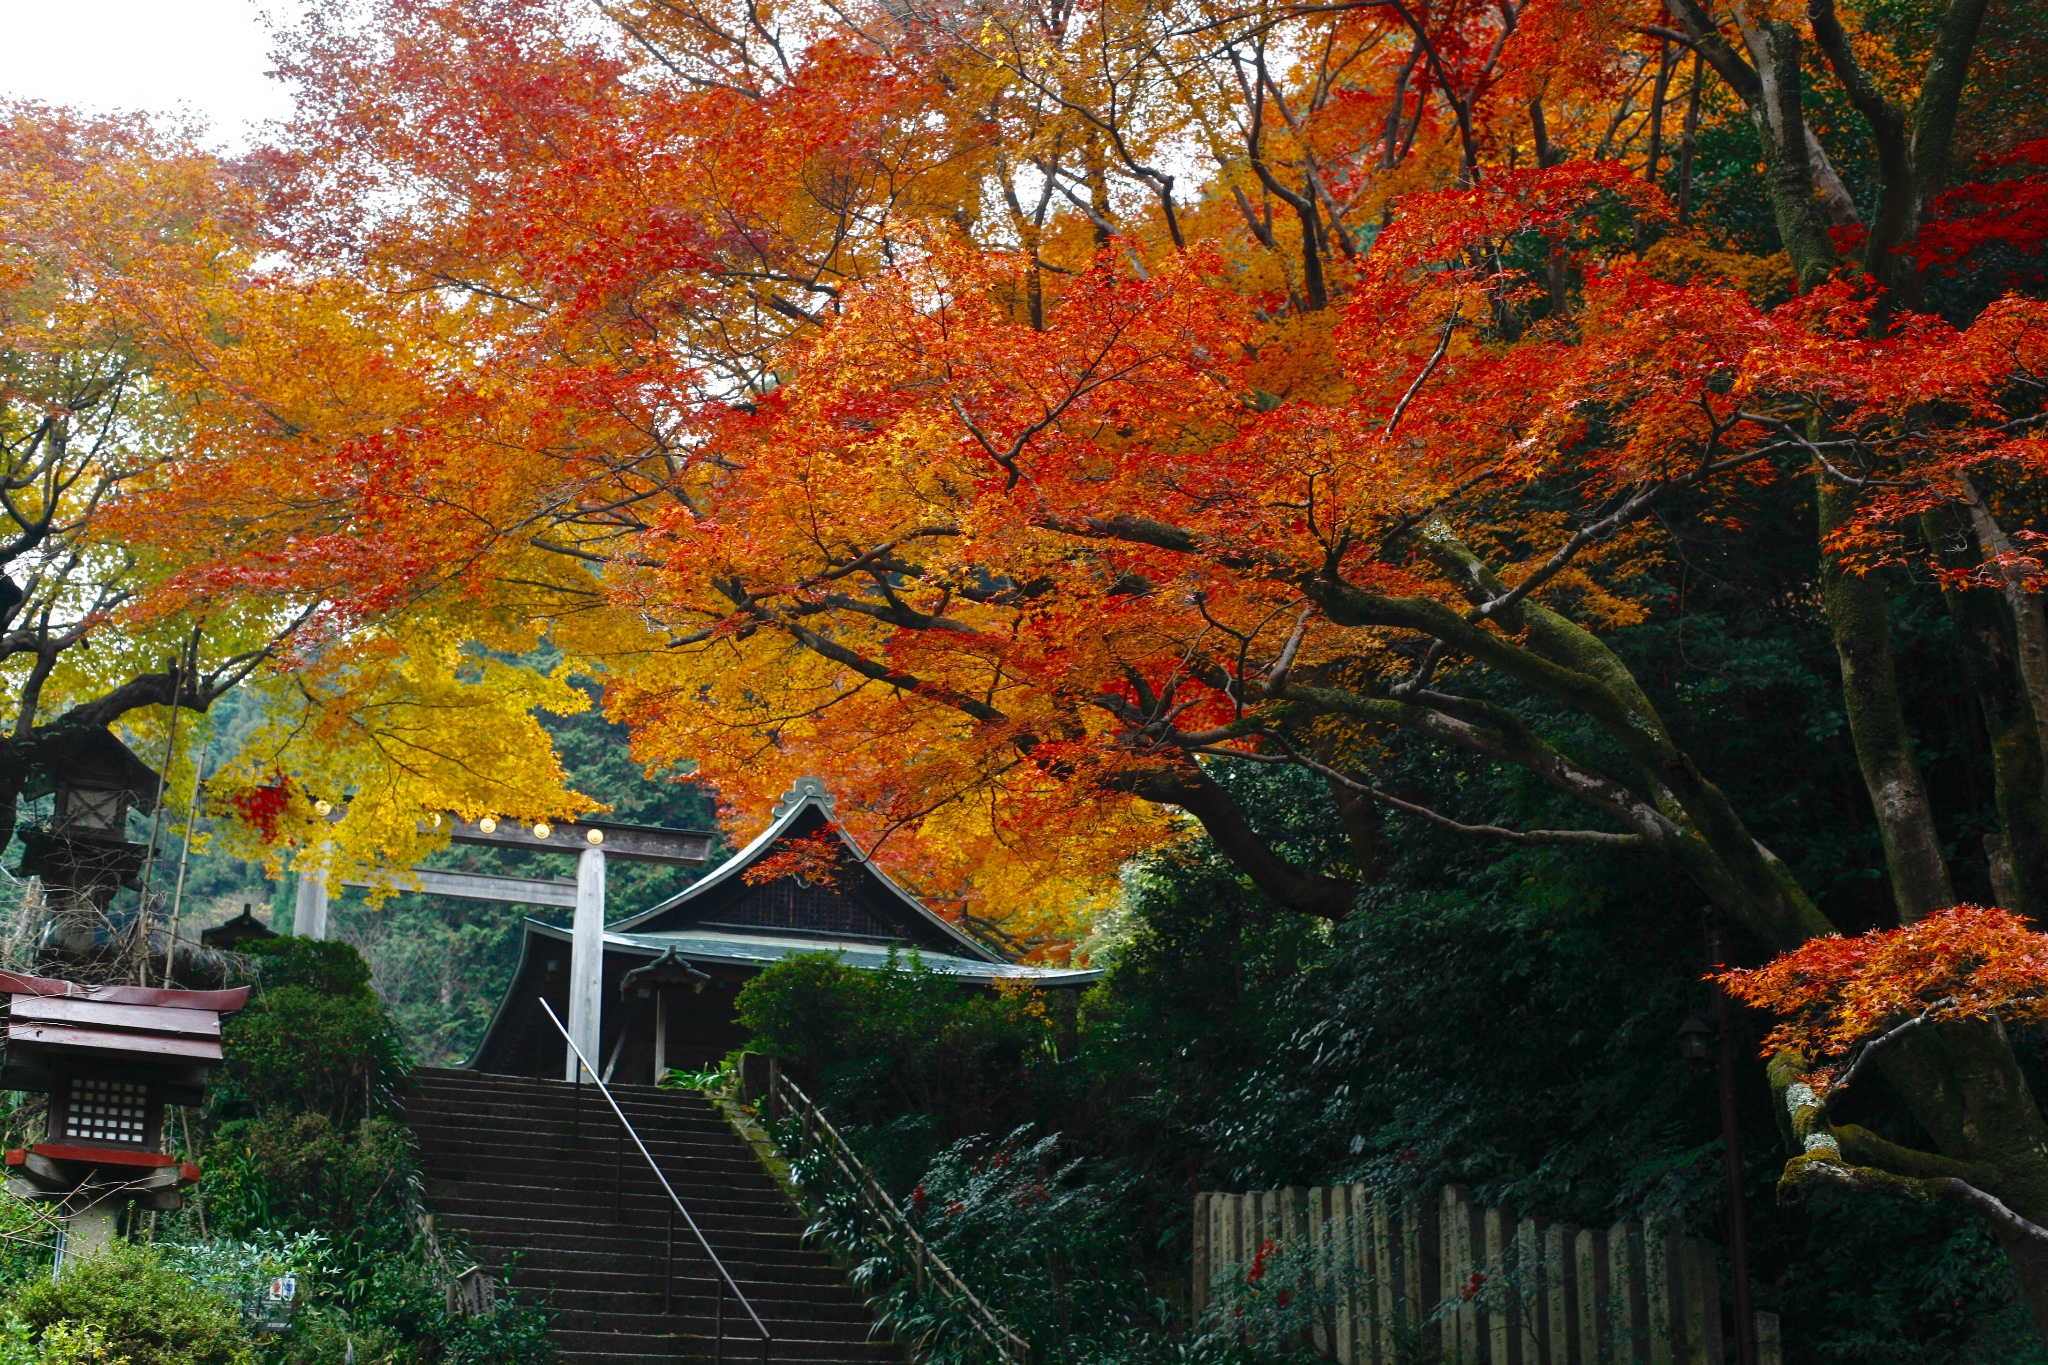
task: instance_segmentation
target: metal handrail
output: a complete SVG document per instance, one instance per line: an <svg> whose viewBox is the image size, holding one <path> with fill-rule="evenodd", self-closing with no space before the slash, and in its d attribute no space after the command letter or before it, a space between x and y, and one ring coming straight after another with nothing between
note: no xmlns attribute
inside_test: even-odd
<svg viewBox="0 0 2048 1365"><path fill-rule="evenodd" d="M611 1093L546 1000L538 1002L579 1062L578 1085L586 1072L616 1116L624 1134L630 1137L670 1200L674 1211L680 1213L718 1275L721 1284L716 1302L715 1331L715 1357L722 1362L724 1290L728 1289L748 1315L759 1335L764 1363L772 1336L744 1293L736 1283ZM673 1218L671 1214L670 1267L665 1289L673 1280Z"/></svg>
<svg viewBox="0 0 2048 1365"><path fill-rule="evenodd" d="M767 1117L772 1118L778 1100L802 1117L805 1144L822 1132L826 1152L843 1175L855 1184L867 1206L891 1232L908 1239L913 1248L914 1272L922 1279L928 1274L943 1294L963 1309L970 1324L1003 1361L1021 1365L1028 1363L1030 1346L977 1297L937 1253L925 1241L871 1171L814 1102L776 1067L771 1071L766 1096Z"/></svg>

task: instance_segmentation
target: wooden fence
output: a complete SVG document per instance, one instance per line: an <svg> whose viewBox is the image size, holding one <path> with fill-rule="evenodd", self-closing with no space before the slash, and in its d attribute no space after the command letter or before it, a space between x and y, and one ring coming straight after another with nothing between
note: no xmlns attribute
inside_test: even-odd
<svg viewBox="0 0 2048 1365"><path fill-rule="evenodd" d="M1198 1318L1212 1306L1227 1313L1247 1290L1292 1293L1314 1325L1308 1329L1315 1349L1347 1365L1405 1365L1422 1360L1464 1365L1721 1365L1732 1355L1725 1340L1716 1245L1684 1237L1676 1227L1620 1221L1607 1229L1583 1229L1478 1206L1464 1187L1445 1187L1434 1201L1418 1194L1393 1202L1354 1185L1197 1195L1194 1212L1194 1305ZM1761 1365L1781 1365L1776 1316L1758 1314ZM1266 1277L1276 1275L1292 1283L1276 1287Z"/></svg>

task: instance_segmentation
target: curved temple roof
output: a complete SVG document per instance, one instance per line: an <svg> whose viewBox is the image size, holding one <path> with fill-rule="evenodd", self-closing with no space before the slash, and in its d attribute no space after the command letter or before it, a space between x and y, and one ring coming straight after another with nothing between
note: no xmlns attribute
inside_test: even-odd
<svg viewBox="0 0 2048 1365"><path fill-rule="evenodd" d="M906 967L913 958L926 968L971 982L1026 981L1048 986L1088 985L1101 978L1101 969L1051 968L907 948L850 944L842 940L796 936L768 938L711 930L629 934L615 928L604 933L605 950L657 956L673 948L676 955L694 964L765 967L784 958L805 954L833 954L850 966L876 970L887 968L892 955ZM531 919L525 921L528 933L566 943L572 938L568 929Z"/></svg>
<svg viewBox="0 0 2048 1365"><path fill-rule="evenodd" d="M1003 956L934 912L888 877L858 846L833 824L834 800L819 778L800 777L774 808L772 822L731 859L674 897L611 927L621 934L671 933L711 922L732 931L741 926L721 919L761 889L747 883L744 875L781 841L806 836L831 825L857 875L857 884L830 895L859 902L883 933L851 932L848 937L875 940L880 946L895 938L924 952L992 964L1006 963ZM840 946L842 935L833 933L831 946ZM755 921L750 928L770 928Z"/></svg>

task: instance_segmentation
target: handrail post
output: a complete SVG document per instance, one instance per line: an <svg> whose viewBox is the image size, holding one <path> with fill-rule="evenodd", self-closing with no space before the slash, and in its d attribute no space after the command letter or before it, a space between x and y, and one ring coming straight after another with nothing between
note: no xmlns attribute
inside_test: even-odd
<svg viewBox="0 0 2048 1365"><path fill-rule="evenodd" d="M715 1333L715 1361L722 1364L724 1331L723 1326L723 1311L724 1285L720 1282L717 1286L714 1321Z"/></svg>
<svg viewBox="0 0 2048 1365"><path fill-rule="evenodd" d="M673 1316L674 1233L674 1211L672 1207L667 1210L666 1256L664 1280L664 1301L663 1314L665 1318Z"/></svg>

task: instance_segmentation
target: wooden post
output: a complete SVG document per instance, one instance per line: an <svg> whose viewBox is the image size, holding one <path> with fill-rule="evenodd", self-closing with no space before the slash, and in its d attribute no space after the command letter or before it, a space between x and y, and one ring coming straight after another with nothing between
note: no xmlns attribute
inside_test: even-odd
<svg viewBox="0 0 2048 1365"><path fill-rule="evenodd" d="M1359 1254L1360 1240L1354 1217L1350 1185L1340 1185L1328 1188L1329 1221L1327 1235L1328 1262L1334 1300L1331 1313L1334 1354L1340 1365L1356 1365L1360 1358L1358 1344L1359 1296L1365 1282Z"/></svg>
<svg viewBox="0 0 2048 1365"><path fill-rule="evenodd" d="M1547 1298L1547 1354L1543 1365L1595 1365L1583 1357L1580 1349L1578 1287L1575 1260L1579 1229L1568 1225L1552 1225L1544 1233L1544 1252Z"/></svg>
<svg viewBox="0 0 2048 1365"><path fill-rule="evenodd" d="M1668 1224L1658 1221L1646 1225L1644 1253L1645 1279L1645 1302L1649 1340L1649 1365L1680 1365L1684 1359L1683 1330L1684 1323L1680 1239Z"/></svg>
<svg viewBox="0 0 2048 1365"><path fill-rule="evenodd" d="M1440 1353L1454 1341L1454 1324L1441 1318L1430 1321L1437 1307L1446 1229L1437 1204L1411 1193L1404 1205L1402 1218L1403 1286L1405 1293L1405 1324L1415 1336L1418 1350L1427 1358L1433 1353Z"/></svg>
<svg viewBox="0 0 2048 1365"><path fill-rule="evenodd" d="M1335 1356L1334 1316L1328 1309L1334 1282L1330 1264L1328 1189L1324 1187L1311 1187L1306 1190L1303 1231L1309 1252L1309 1287L1312 1297L1313 1311L1311 1319L1310 1340L1313 1347L1320 1354Z"/></svg>
<svg viewBox="0 0 2048 1365"><path fill-rule="evenodd" d="M1309 1193L1304 1187L1289 1187L1279 1192L1278 1234L1275 1238L1276 1247L1299 1249L1306 1243L1308 1230L1306 1226L1309 1215Z"/></svg>
<svg viewBox="0 0 2048 1365"><path fill-rule="evenodd" d="M605 915L605 853L599 847L586 847L579 853L576 904L573 917L567 1031L586 1057L595 1057L598 1053L602 1003L603 943ZM579 1068L574 1051L565 1048L565 1079L577 1081Z"/></svg>
<svg viewBox="0 0 2048 1365"><path fill-rule="evenodd" d="M1754 1324L1758 1349L1759 1365L1783 1365L1780 1318L1776 1313L1757 1312L1754 1316Z"/></svg>
<svg viewBox="0 0 2048 1365"><path fill-rule="evenodd" d="M1192 1279L1190 1305L1190 1320L1198 1324L1207 1306L1210 1282L1214 1272L1211 1263L1211 1204L1215 1196L1208 1192L1198 1192L1195 1197L1192 1214Z"/></svg>
<svg viewBox="0 0 2048 1365"><path fill-rule="evenodd" d="M1524 1219L1518 1225L1515 1240L1515 1306L1520 1346L1520 1365L1547 1365L1548 1266L1544 1242L1546 1227L1540 1220Z"/></svg>
<svg viewBox="0 0 2048 1365"><path fill-rule="evenodd" d="M1366 1210L1359 1225L1361 1239L1370 1239L1362 1250L1369 1259L1371 1293L1364 1305L1371 1317L1368 1323L1371 1365L1393 1365L1395 1332L1401 1298L1395 1219L1387 1199L1380 1195L1367 1196L1364 1184L1355 1184L1353 1188L1354 1210L1364 1201Z"/></svg>
<svg viewBox="0 0 2048 1365"><path fill-rule="evenodd" d="M1484 1259L1479 1272L1481 1297L1477 1299L1480 1339L1485 1343L1486 1357L1493 1365L1519 1365L1519 1339L1513 1328L1509 1308L1512 1297L1512 1255L1516 1224L1513 1214L1503 1209L1489 1208L1483 1211L1483 1237Z"/></svg>
<svg viewBox="0 0 2048 1365"><path fill-rule="evenodd" d="M654 993L655 1013L654 1036L654 1083L658 1085L667 1072L666 1051L667 1030L666 1007L667 990L657 984Z"/></svg>
<svg viewBox="0 0 2048 1365"><path fill-rule="evenodd" d="M1648 1322L1643 1228L1638 1224L1618 1222L1610 1227L1608 1237L1610 1296L1614 1303L1612 1335L1615 1365L1644 1365L1648 1355Z"/></svg>
<svg viewBox="0 0 2048 1365"><path fill-rule="evenodd" d="M1441 1222L1439 1301L1445 1305L1443 1323L1443 1353L1459 1361L1479 1361L1484 1348L1478 1299L1468 1296L1475 1275L1483 1276L1484 1232L1482 1216L1472 1203L1468 1188L1454 1185L1443 1188L1440 1202Z"/></svg>
<svg viewBox="0 0 2048 1365"><path fill-rule="evenodd" d="M1582 1365L1615 1365L1613 1317L1613 1304L1610 1288L1611 1265L1605 1232L1587 1228L1577 1234L1575 1253L1578 1295L1578 1331Z"/></svg>
<svg viewBox="0 0 2048 1365"><path fill-rule="evenodd" d="M1721 1300L1716 1249L1711 1243L1688 1239L1682 1245L1682 1276L1686 1348L1685 1365L1723 1365L1726 1352L1721 1313Z"/></svg>

